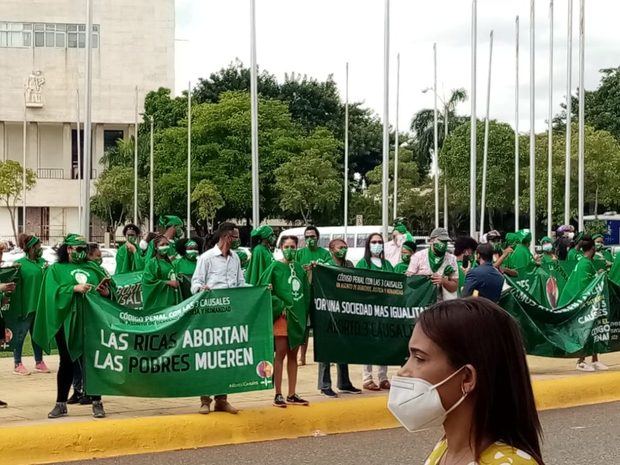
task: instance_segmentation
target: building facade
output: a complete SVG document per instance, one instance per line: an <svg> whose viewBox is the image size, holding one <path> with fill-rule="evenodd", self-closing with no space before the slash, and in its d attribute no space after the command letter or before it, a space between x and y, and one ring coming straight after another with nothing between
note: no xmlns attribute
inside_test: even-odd
<svg viewBox="0 0 620 465"><path fill-rule="evenodd" d="M26 193L26 231L40 235L46 242L55 243L66 233L78 230L79 182L83 142L86 22L86 0L1 0L0 5L0 90L0 160L26 161L26 167L33 170L37 177L36 187ZM95 182L103 169L101 159L107 149L114 146L118 138L129 138L134 132L137 86L139 112L143 112L144 94L162 87L174 89L174 53L175 13L174 0L93 0L92 59L92 155L91 192L95 193ZM0 239L9 240L13 236L8 209L0 205ZM92 229L93 239L102 236L103 232L100 222L93 220ZM78 134L78 106L82 125ZM19 225L24 220L19 207Z"/></svg>

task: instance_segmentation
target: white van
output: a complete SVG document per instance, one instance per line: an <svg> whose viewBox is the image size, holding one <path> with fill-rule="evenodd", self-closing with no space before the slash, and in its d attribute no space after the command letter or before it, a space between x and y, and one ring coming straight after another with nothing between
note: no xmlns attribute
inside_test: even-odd
<svg viewBox="0 0 620 465"><path fill-rule="evenodd" d="M364 256L366 242L369 236L374 233L382 233L384 227L380 226L347 226L347 233L346 242L349 248L346 258L355 264ZM330 241L334 239L344 239L344 226L331 226L329 227L317 227L320 235L318 246L327 248ZM283 257L279 247L283 236L297 236L299 241L298 248L305 247L305 243L304 234L306 227L299 227L283 230L279 236L274 253L274 257L279 260ZM424 248L427 241L426 237L413 236L419 248ZM393 229L391 225L388 229L390 235ZM390 238L383 238L387 242Z"/></svg>

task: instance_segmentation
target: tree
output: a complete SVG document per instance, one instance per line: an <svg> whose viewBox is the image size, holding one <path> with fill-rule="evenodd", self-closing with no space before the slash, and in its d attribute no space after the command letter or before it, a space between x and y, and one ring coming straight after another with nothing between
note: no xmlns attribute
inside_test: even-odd
<svg viewBox="0 0 620 465"><path fill-rule="evenodd" d="M280 206L283 212L292 217L301 217L305 224L310 224L317 214L333 211L335 206L340 202L342 189L338 172L331 161L313 150L301 156L295 157L275 170L275 187L280 194Z"/></svg>
<svg viewBox="0 0 620 465"><path fill-rule="evenodd" d="M14 236L17 244L18 231L17 222L17 201L21 199L24 186L23 181L23 170L22 165L18 162L10 160L0 162L0 197L5 207L8 209ZM36 184L36 177L34 171L30 169L26 169L26 178L25 187L26 191L31 190Z"/></svg>
<svg viewBox="0 0 620 465"><path fill-rule="evenodd" d="M224 200L214 183L203 178L194 189L191 196L191 200L197 204L198 218L206 222L208 231L212 231L214 227L215 218L218 210L224 206Z"/></svg>

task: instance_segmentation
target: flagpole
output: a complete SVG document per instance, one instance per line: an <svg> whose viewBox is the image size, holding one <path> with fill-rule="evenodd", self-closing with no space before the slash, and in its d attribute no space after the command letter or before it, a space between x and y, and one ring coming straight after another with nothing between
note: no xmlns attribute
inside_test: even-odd
<svg viewBox="0 0 620 465"><path fill-rule="evenodd" d="M437 53L436 42L433 45L433 56L434 82L433 86L434 98L434 142L433 165L434 187L435 226L435 228L439 228L439 195L438 162L438 154L439 150L438 137L438 121L437 98Z"/></svg>
<svg viewBox="0 0 620 465"><path fill-rule="evenodd" d="M530 176L529 196L530 222L529 227L533 239L530 246L533 253L536 241L536 215L535 211L536 207L535 198L535 110L535 0L531 0L530 11L530 137L529 158L530 168L529 166Z"/></svg>
<svg viewBox="0 0 620 465"><path fill-rule="evenodd" d="M138 160L138 128L139 130L138 100L139 96L138 91L138 85L135 88L135 123L134 130L135 128L134 137L135 135L134 144L134 203L134 213L133 217L134 219L134 224L138 225Z"/></svg>
<svg viewBox="0 0 620 465"><path fill-rule="evenodd" d="M192 123L191 90L191 80L188 83L188 107L187 112L188 126L187 131L188 135L187 148L187 194L186 217L187 238L190 238L191 222L191 171L192 167L191 158L192 151L191 150L191 137Z"/></svg>
<svg viewBox="0 0 620 465"><path fill-rule="evenodd" d="M349 144L349 118L348 97L349 75L349 63L347 62L345 66L345 119L344 142L344 229L345 241L348 245L347 237L348 221L348 202L349 186L348 182L349 178L348 172Z"/></svg>
<svg viewBox="0 0 620 465"><path fill-rule="evenodd" d="M383 124L383 136L382 179L382 225L384 240L388 239L388 222L389 210L388 206L389 160L389 49L389 44L390 26L389 22L390 8L390 0L385 0L384 25L384 101Z"/></svg>
<svg viewBox="0 0 620 465"><path fill-rule="evenodd" d="M250 91L251 95L251 154L252 166L251 170L252 174L252 211L253 225L256 229L260 223L260 214L259 205L260 201L259 192L259 164L258 141L258 118L257 73L256 33L256 26L255 11L256 9L255 0L250 0L251 32L251 71Z"/></svg>
<svg viewBox="0 0 620 465"><path fill-rule="evenodd" d="M149 231L154 231L154 119L153 115L149 115L150 121L150 147L149 166L150 164L149 173Z"/></svg>
<svg viewBox="0 0 620 465"><path fill-rule="evenodd" d="M490 33L489 52L489 58L488 79L487 84L486 107L484 135L483 158L482 189L481 194L480 221L480 234L484 234L485 220L486 194L487 169L488 157L489 122L490 108L491 77L492 73L493 34L493 29Z"/></svg>
<svg viewBox="0 0 620 465"><path fill-rule="evenodd" d="M547 211L548 215L547 222L547 236L551 236L553 221L553 188L552 183L553 179L552 175L553 163L553 80L553 53L554 9L553 0L550 0L549 7L550 34L549 37L549 91L548 114L548 166L547 189Z"/></svg>
<svg viewBox="0 0 620 465"><path fill-rule="evenodd" d="M566 148L565 157L565 179L564 202L564 225L570 224L571 169L571 161L572 117L572 44L573 0L568 0L567 40L567 67L566 71L567 75L566 106L566 140L565 144Z"/></svg>
<svg viewBox="0 0 620 465"><path fill-rule="evenodd" d="M26 235L26 180L27 146L27 115L26 96L24 93L24 108L23 131L22 137L23 136L22 169L22 233Z"/></svg>
<svg viewBox="0 0 620 465"><path fill-rule="evenodd" d="M515 193L514 204L515 230L519 230L520 204L519 198L520 190L520 175L519 134L519 44L519 16L516 16L515 25L515 131L515 151L514 155L515 171Z"/></svg>
<svg viewBox="0 0 620 465"><path fill-rule="evenodd" d="M398 52L397 57L397 64L396 87L396 111L395 132L394 165L394 176L393 199L393 218L397 219L398 193L397 189L398 187L398 178L399 156L399 105L400 83L400 55Z"/></svg>
<svg viewBox="0 0 620 465"><path fill-rule="evenodd" d="M447 231L449 224L448 217L448 196L446 174L444 169L443 175L444 177L443 181L444 181L444 227ZM448 105L444 102L444 144L448 137Z"/></svg>
<svg viewBox="0 0 620 465"><path fill-rule="evenodd" d="M81 152L80 118L79 89L76 89L76 115L77 113L76 122L77 131L76 137L77 141L77 165L78 177L77 175L78 183L79 197L78 214L79 222L78 220L80 234L83 230L82 206L83 202L82 181L82 176L81 171L82 169Z"/></svg>
<svg viewBox="0 0 620 465"><path fill-rule="evenodd" d="M584 219L585 163L585 78L584 74L585 60L585 0L580 0L580 17L579 40L579 132L578 151L579 155L578 166L579 177L578 192L578 223L579 231L584 231Z"/></svg>
<svg viewBox="0 0 620 465"><path fill-rule="evenodd" d="M476 208L477 178L476 174L477 164L476 158L477 142L476 95L477 53L477 0L472 0L472 15L471 48L472 52L471 59L471 102L470 133L470 237L476 237Z"/></svg>
<svg viewBox="0 0 620 465"><path fill-rule="evenodd" d="M86 30L87 29L85 46L86 50L85 83L85 117L84 134L83 193L83 198L84 202L82 212L83 218L82 222L83 234L87 241L90 240L90 189L92 150L92 69L92 1L86 0L87 22Z"/></svg>

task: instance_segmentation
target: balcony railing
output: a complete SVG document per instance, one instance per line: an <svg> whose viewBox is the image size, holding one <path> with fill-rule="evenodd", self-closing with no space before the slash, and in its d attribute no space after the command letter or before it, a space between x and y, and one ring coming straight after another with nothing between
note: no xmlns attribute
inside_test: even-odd
<svg viewBox="0 0 620 465"><path fill-rule="evenodd" d="M37 177L40 179L64 179L64 169L60 168L37 168Z"/></svg>

